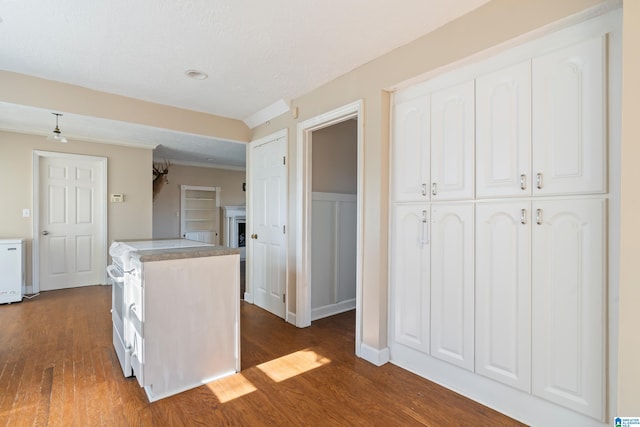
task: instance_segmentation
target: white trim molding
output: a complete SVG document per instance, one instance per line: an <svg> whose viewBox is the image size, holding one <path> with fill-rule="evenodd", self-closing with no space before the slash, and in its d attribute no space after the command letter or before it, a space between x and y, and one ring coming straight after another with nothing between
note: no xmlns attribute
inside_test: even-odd
<svg viewBox="0 0 640 427"><path fill-rule="evenodd" d="M250 116L244 119L243 122L251 129L255 128L255 127L283 114L290 110L290 102L283 99L280 99L274 103L256 112Z"/></svg>
<svg viewBox="0 0 640 427"><path fill-rule="evenodd" d="M390 352L388 347L381 349L376 349L366 344L362 343L359 357L377 366L382 366L390 361Z"/></svg>
<svg viewBox="0 0 640 427"><path fill-rule="evenodd" d="M310 326L312 317L310 284L311 280L311 204L312 200L311 177L312 132L350 119L357 119L357 231L356 254L356 327L355 345L356 355L360 356L362 341L362 318L363 218L364 173L364 100L359 100L299 123L297 127L296 150L297 154L296 165L297 174L296 179L296 222L297 226L296 245L296 326L301 327Z"/></svg>

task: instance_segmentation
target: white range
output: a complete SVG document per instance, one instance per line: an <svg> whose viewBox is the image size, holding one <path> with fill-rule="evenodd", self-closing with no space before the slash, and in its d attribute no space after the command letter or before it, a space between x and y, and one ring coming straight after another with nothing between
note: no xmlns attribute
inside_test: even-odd
<svg viewBox="0 0 640 427"><path fill-rule="evenodd" d="M240 371L239 283L240 250L183 239L164 239L114 242L109 250L113 263L106 268L113 282L113 343L125 376L135 375L139 383L145 390L151 402Z"/></svg>

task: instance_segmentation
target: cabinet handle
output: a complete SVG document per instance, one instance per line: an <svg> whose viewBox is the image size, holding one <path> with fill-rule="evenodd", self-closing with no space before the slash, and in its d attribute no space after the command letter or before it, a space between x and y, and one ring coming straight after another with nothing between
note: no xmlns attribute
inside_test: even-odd
<svg viewBox="0 0 640 427"><path fill-rule="evenodd" d="M526 209L521 209L521 211L520 220L521 224L526 225L527 221Z"/></svg>
<svg viewBox="0 0 640 427"><path fill-rule="evenodd" d="M427 245L429 244L428 225L428 215L426 210L422 210L422 235L421 242L422 246Z"/></svg>
<svg viewBox="0 0 640 427"><path fill-rule="evenodd" d="M422 194L423 196L427 196L427 184L423 183L422 186Z"/></svg>
<svg viewBox="0 0 640 427"><path fill-rule="evenodd" d="M542 189L543 185L543 180L542 173L537 173L536 176L536 185L538 189Z"/></svg>
<svg viewBox="0 0 640 427"><path fill-rule="evenodd" d="M431 190L433 196L437 195L437 185L436 183L432 183Z"/></svg>
<svg viewBox="0 0 640 427"><path fill-rule="evenodd" d="M536 223L539 225L543 224L542 223L542 209L537 209L536 212Z"/></svg>
<svg viewBox="0 0 640 427"><path fill-rule="evenodd" d="M521 190L526 190L527 187L526 182L526 176L525 174L521 174L520 177L520 186Z"/></svg>

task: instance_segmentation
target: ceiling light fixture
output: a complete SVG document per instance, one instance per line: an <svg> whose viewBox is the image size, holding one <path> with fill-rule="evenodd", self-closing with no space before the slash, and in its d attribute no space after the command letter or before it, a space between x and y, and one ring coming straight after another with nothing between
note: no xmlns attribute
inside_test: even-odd
<svg viewBox="0 0 640 427"><path fill-rule="evenodd" d="M47 136L47 140L57 141L58 142L65 143L69 142L67 140L62 134L59 128L58 123L58 117L64 115L60 113L50 113L56 116L56 126L52 133Z"/></svg>
<svg viewBox="0 0 640 427"><path fill-rule="evenodd" d="M197 80L204 80L208 78L208 75L201 71L192 69L190 70L185 71L185 75L192 79Z"/></svg>

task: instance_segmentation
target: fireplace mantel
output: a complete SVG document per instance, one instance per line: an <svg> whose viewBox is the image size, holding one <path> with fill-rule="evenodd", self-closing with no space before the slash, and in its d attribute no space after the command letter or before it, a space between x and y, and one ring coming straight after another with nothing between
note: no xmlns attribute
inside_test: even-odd
<svg viewBox="0 0 640 427"><path fill-rule="evenodd" d="M224 245L233 248L239 248L241 260L244 260L246 252L245 249L244 242L246 218L246 210L245 206L224 206L223 208L224 221L223 225Z"/></svg>

